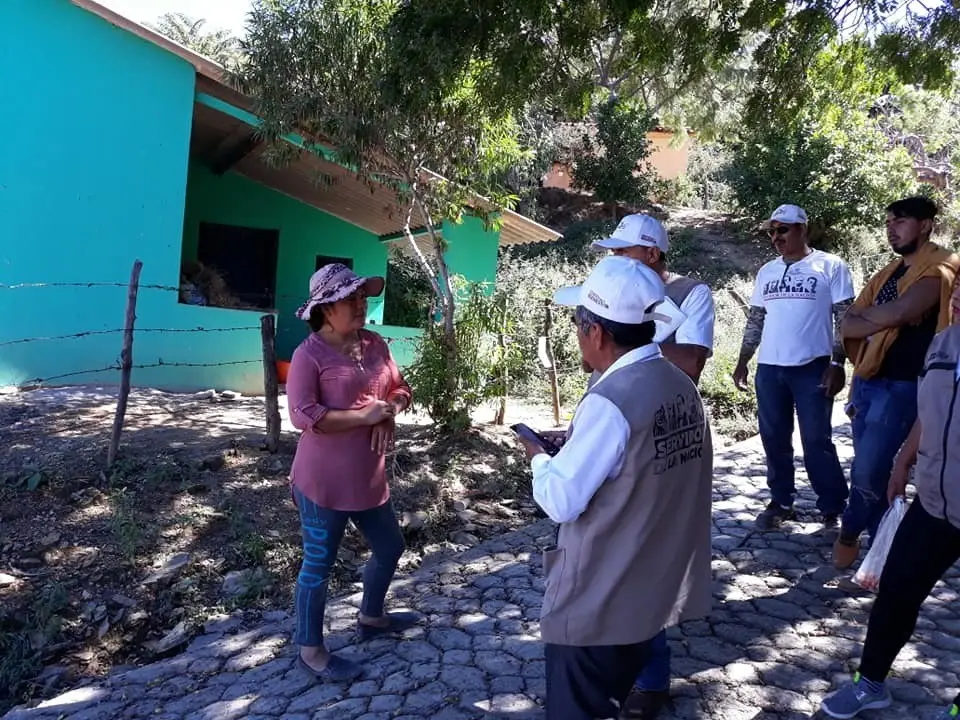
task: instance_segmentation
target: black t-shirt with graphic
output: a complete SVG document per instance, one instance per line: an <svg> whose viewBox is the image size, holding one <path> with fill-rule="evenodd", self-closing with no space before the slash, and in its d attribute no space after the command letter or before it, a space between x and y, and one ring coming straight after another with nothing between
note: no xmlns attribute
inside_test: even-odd
<svg viewBox="0 0 960 720"><path fill-rule="evenodd" d="M876 377L896 381L917 381L922 371L928 347L936 333L939 313L939 301L918 323L900 327L898 336L887 352ZM880 290L875 301L876 306L898 299L897 281L907 272L907 267L901 264Z"/></svg>

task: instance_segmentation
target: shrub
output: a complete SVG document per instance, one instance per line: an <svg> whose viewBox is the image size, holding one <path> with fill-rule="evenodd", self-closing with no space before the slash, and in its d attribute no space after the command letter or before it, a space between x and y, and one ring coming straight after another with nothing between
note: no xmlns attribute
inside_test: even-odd
<svg viewBox="0 0 960 720"><path fill-rule="evenodd" d="M671 206L694 207L697 203L697 188L687 175L681 175L676 178L668 179L657 178L653 185L653 199L660 204Z"/></svg>
<svg viewBox="0 0 960 720"><path fill-rule="evenodd" d="M639 107L612 97L599 107L596 118L596 137L586 134L583 139L583 151L576 159L573 179L575 188L592 192L597 199L606 203L614 220L617 204L636 205L647 202L655 175L649 163L652 150L647 134L654 124L649 113Z"/></svg>
<svg viewBox="0 0 960 720"><path fill-rule="evenodd" d="M716 313L714 348L712 357L708 361L700 380L700 391L709 410L714 433L737 440L741 440L756 434L756 398L754 393L740 391L733 383L732 374L738 358L746 316L743 307L730 291L731 289L741 298L750 298L750 282L741 280L728 287L714 290Z"/></svg>
<svg viewBox="0 0 960 720"><path fill-rule="evenodd" d="M539 358L539 343L543 333L546 308L557 288L582 282L599 256L595 251L585 252L583 260L571 261L557 248L540 250L542 254L531 257L522 256L533 251L528 248L504 251L501 255L498 270L498 290L510 298L510 313L514 320L511 341L520 369L511 373L512 380L509 394L543 402L549 402L550 394L547 374ZM577 401L585 388L586 379L580 367L580 356L575 329L566 310L554 308L554 320L550 338L557 370L562 404L568 405Z"/></svg>
<svg viewBox="0 0 960 720"><path fill-rule="evenodd" d="M500 341L501 336L505 340L513 331L515 320L507 311L508 305L504 292L489 293L478 283L467 284L460 276L452 278L454 290L459 299L455 321L456 352L450 351L442 327L432 322L427 326L417 344L415 360L405 374L413 389L416 401L422 404L433 421L445 427L462 428L469 426L471 412L486 400L502 396L504 372L520 372L521 356L512 344Z"/></svg>
<svg viewBox="0 0 960 720"><path fill-rule="evenodd" d="M812 242L831 248L837 246L845 234L858 227L878 225L884 216L883 209L890 202L915 190L910 160L903 148L889 149L884 138L865 117L852 112L844 129L822 129L812 122L800 123L794 130L785 132L782 128L766 126L747 131L742 141L734 147L733 157L725 173L740 206L758 219L767 217L772 210L782 203L794 203L803 206L810 216Z"/></svg>
<svg viewBox="0 0 960 720"><path fill-rule="evenodd" d="M687 170L687 177L694 190L694 194L690 201L690 206L702 209L728 212L734 209L735 199L732 190L726 181L725 169L730 161L730 152L727 146L717 142L709 143L693 141L688 159Z"/></svg>

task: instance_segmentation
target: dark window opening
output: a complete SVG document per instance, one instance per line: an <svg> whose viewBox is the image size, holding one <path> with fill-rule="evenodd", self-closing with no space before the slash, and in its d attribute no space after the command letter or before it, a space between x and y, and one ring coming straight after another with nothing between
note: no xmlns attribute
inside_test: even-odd
<svg viewBox="0 0 960 720"><path fill-rule="evenodd" d="M339 263L344 265L352 270L353 268L353 259L349 258L321 255L316 255L316 261L315 270L319 270L323 267L330 264Z"/></svg>
<svg viewBox="0 0 960 720"><path fill-rule="evenodd" d="M186 263L182 269L181 302L222 307L272 310L276 305L276 277L278 256L279 230L244 227L202 222L199 229L197 263Z"/></svg>
<svg viewBox="0 0 960 720"><path fill-rule="evenodd" d="M431 317L436 307L436 299L429 281L419 263L408 255L392 247L388 256L384 302L384 325L403 327L424 328L428 326Z"/></svg>

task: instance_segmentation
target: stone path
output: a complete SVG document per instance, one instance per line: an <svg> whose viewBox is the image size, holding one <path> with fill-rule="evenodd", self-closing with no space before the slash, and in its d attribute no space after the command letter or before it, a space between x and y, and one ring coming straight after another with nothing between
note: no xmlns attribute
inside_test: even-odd
<svg viewBox="0 0 960 720"><path fill-rule="evenodd" d="M31 709L14 709L3 720L146 718L157 720L226 720L230 719L345 720L454 720L491 717L515 719L540 717L544 686L544 666L537 622L543 587L539 551L554 540L550 522L540 522L395 582L393 607L406 606L426 614L426 622L403 639L351 644L359 595L340 598L329 606L330 644L347 656L365 662L368 677L348 687L315 685L293 666L295 651L288 641L293 620L274 616L275 622L251 629L224 629L196 639L182 655L111 677L104 683L78 688ZM851 597L828 586L835 575L829 564L830 541L816 522L811 496L806 492L797 505L802 517L782 533L756 535L751 522L765 502L764 463L756 439L727 449L717 456L714 504L715 609L711 617L672 631L675 706L665 718L735 720L811 718L824 692L847 677L858 659L871 597ZM868 716L879 719L932 717L960 686L960 604L960 576L954 570L927 603L912 644L901 655L890 687L897 702L892 709ZM844 427L837 434L845 462L851 454Z"/></svg>

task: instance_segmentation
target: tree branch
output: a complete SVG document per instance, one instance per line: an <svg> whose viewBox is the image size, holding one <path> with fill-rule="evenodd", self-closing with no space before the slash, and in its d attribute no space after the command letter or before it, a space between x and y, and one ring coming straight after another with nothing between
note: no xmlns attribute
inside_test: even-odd
<svg viewBox="0 0 960 720"><path fill-rule="evenodd" d="M435 294L443 304L444 298L437 280L436 275L432 267L417 243L415 237L412 232L412 216L414 211L418 206L416 199L418 195L414 189L414 201L410 204L405 221L403 229L406 237L423 268Z"/></svg>
<svg viewBox="0 0 960 720"><path fill-rule="evenodd" d="M444 256L442 243L439 237L430 212L425 201L420 194L414 191L414 201L419 208L433 243L441 286L446 293L439 294L443 307L444 332L447 339L451 341L455 338L454 315L454 301L448 268Z"/></svg>

